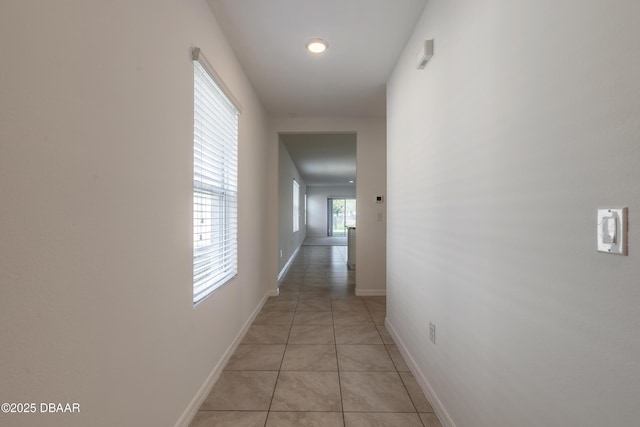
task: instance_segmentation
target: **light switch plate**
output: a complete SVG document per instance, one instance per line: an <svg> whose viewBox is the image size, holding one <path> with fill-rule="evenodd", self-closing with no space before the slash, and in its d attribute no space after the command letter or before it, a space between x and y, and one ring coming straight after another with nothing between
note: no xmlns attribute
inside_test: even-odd
<svg viewBox="0 0 640 427"><path fill-rule="evenodd" d="M597 216L597 250L600 252L621 255L627 255L627 207L622 208L608 208L598 209Z"/></svg>

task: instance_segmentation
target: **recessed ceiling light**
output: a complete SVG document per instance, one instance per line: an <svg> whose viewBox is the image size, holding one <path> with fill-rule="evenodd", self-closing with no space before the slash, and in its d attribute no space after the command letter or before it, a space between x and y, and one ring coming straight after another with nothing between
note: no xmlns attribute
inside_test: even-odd
<svg viewBox="0 0 640 427"><path fill-rule="evenodd" d="M325 51L328 47L328 42L322 39L318 38L314 38L314 39L309 40L306 45L307 48L310 52L315 53L321 53Z"/></svg>
<svg viewBox="0 0 640 427"><path fill-rule="evenodd" d="M354 181L352 180L350 180L349 183L354 183Z"/></svg>

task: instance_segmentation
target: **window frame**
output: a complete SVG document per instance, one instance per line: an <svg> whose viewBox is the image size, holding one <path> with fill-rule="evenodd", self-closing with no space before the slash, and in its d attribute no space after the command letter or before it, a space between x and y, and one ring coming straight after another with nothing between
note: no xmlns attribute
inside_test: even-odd
<svg viewBox="0 0 640 427"><path fill-rule="evenodd" d="M292 206L293 232L295 233L300 231L300 190L300 186L297 182L295 178L293 180Z"/></svg>
<svg viewBox="0 0 640 427"><path fill-rule="evenodd" d="M193 301L194 307L238 275L238 146L239 118L242 108L198 48L194 48L192 54L194 73L194 123L193 146L194 151L193 166L193 262Z"/></svg>

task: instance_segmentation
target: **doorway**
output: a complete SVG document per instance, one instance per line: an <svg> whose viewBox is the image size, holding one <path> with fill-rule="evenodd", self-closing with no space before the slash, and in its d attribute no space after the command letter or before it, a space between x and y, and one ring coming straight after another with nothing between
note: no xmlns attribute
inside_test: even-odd
<svg viewBox="0 0 640 427"><path fill-rule="evenodd" d="M356 200L352 198L328 198L327 209L327 235L330 237L346 237L348 227L356 227Z"/></svg>

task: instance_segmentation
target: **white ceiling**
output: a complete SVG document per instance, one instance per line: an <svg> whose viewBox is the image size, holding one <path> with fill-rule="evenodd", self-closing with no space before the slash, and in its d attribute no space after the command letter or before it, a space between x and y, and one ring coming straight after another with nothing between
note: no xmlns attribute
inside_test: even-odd
<svg viewBox="0 0 640 427"><path fill-rule="evenodd" d="M382 117L386 115L386 83L410 35L428 0L208 0L210 5L238 58L268 112L275 116ZM306 184L310 186L327 185L347 185L356 178L356 134L288 134L281 137ZM312 38L323 38L329 42L329 48L322 56L308 53L304 45Z"/></svg>
<svg viewBox="0 0 640 427"><path fill-rule="evenodd" d="M355 183L348 183L356 180L356 134L352 133L332 134L315 134L281 134L280 138L287 149L307 186L355 186Z"/></svg>
<svg viewBox="0 0 640 427"><path fill-rule="evenodd" d="M234 51L267 110L274 115L350 117L385 116L385 87L390 74L428 0L208 0ZM329 48L323 55L313 55L304 48L307 40L318 37L329 41Z"/></svg>

